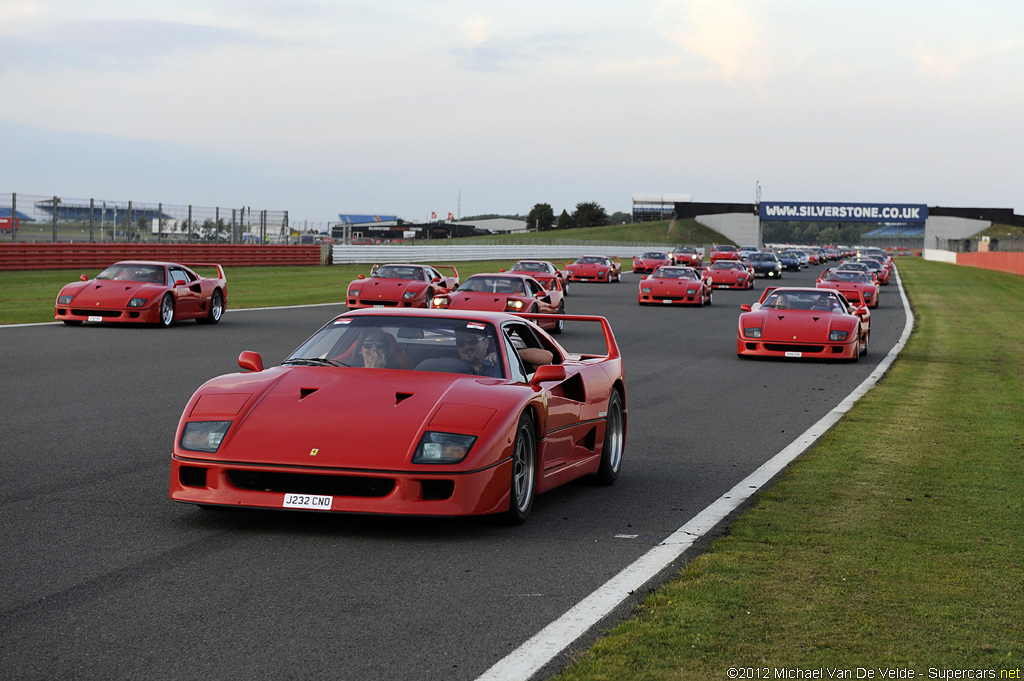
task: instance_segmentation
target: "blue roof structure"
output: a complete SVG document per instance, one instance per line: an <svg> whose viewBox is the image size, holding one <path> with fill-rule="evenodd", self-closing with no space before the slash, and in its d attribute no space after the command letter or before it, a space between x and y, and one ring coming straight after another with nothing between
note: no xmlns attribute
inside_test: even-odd
<svg viewBox="0 0 1024 681"><path fill-rule="evenodd" d="M12 217L12 207L4 207L0 206L0 218L7 218ZM34 222L33 218L17 210L15 217L20 221L29 222Z"/></svg>
<svg viewBox="0 0 1024 681"><path fill-rule="evenodd" d="M904 223L900 224L888 224L864 234L860 235L865 238L919 238L924 236L925 228L924 223Z"/></svg>
<svg viewBox="0 0 1024 681"><path fill-rule="evenodd" d="M379 222L395 222L398 216L392 215L351 214L339 214L339 218L343 223L350 224L361 224Z"/></svg>

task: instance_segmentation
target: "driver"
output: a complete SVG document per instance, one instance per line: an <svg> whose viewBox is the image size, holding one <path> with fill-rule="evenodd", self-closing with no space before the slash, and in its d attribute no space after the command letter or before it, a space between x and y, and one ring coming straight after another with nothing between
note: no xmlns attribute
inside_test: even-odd
<svg viewBox="0 0 1024 681"><path fill-rule="evenodd" d="M488 335L481 330L466 329L457 331L456 336L456 344L459 357L473 368L474 374L491 377L501 377L501 371L496 352L489 351Z"/></svg>

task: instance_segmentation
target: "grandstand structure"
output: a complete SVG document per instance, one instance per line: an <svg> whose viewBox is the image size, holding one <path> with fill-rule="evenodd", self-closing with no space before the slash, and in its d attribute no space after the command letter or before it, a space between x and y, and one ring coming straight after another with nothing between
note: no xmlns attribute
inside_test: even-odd
<svg viewBox="0 0 1024 681"><path fill-rule="evenodd" d="M634 222L640 222L666 220L677 216L676 208L678 203L687 203L691 201L690 195L684 194L635 194L632 198L632 216Z"/></svg>
<svg viewBox="0 0 1024 681"><path fill-rule="evenodd" d="M164 213L158 208L150 206L133 206L131 202L110 202L104 201L100 203L50 198L33 201L36 213L61 222L76 221L86 222L92 219L103 219L108 218L116 222L135 222L141 219L153 220L172 219L171 215Z"/></svg>

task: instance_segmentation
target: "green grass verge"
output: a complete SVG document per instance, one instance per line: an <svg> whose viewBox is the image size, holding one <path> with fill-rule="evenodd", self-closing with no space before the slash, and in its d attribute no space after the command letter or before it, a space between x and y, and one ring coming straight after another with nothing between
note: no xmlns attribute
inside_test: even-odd
<svg viewBox="0 0 1024 681"><path fill-rule="evenodd" d="M338 265L330 266L225 267L228 287L228 309L323 303L343 302L348 283L360 274L368 275L371 265ZM53 321L55 299L62 286L77 279L81 273L93 278L101 269L77 270L0 271L0 290L5 293L0 300L0 324L35 323ZM516 261L481 261L477 262L454 263L462 279L472 274L510 267ZM210 273L201 270L200 274L214 274L212 267Z"/></svg>
<svg viewBox="0 0 1024 681"><path fill-rule="evenodd" d="M845 670L891 668L910 668L929 679L929 669L978 669L999 672L1019 669L1024 658L1024 553L1021 540L1024 511L1024 277L909 258L898 263L917 315L915 333L887 375L832 431L787 470L771 488L757 496L724 537L685 567L678 579L648 596L633 618L619 626L558 677L558 681L608 679L725 679L730 668L767 669L770 674L745 678L780 678L776 670Z"/></svg>
<svg viewBox="0 0 1024 681"><path fill-rule="evenodd" d="M578 228L519 234L503 234L477 237L459 238L458 242L531 243L549 243L571 241L580 241L702 245L710 243L733 243L720 233L699 224L693 218L675 221L658 221L584 228Z"/></svg>

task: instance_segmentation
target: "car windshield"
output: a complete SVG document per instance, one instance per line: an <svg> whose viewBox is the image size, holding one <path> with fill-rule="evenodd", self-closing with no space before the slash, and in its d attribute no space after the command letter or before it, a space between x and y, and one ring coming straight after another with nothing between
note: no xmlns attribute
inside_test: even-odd
<svg viewBox="0 0 1024 681"><path fill-rule="evenodd" d="M542 262L520 261L515 264L511 269L511 271L543 272L549 272L548 266Z"/></svg>
<svg viewBox="0 0 1024 681"><path fill-rule="evenodd" d="M576 263L581 264L607 264L606 258L595 256L582 256L577 259Z"/></svg>
<svg viewBox="0 0 1024 681"><path fill-rule="evenodd" d="M375 269L371 275L373 278L380 278L406 280L424 280L423 269L419 267L410 266L388 265L384 265Z"/></svg>
<svg viewBox="0 0 1024 681"><path fill-rule="evenodd" d="M758 262L767 261L774 261L776 257L772 254L762 253L751 253L748 257L749 260Z"/></svg>
<svg viewBox="0 0 1024 681"><path fill-rule="evenodd" d="M717 250L721 252L737 252L738 249L734 246L726 245L721 246L717 246Z"/></svg>
<svg viewBox="0 0 1024 681"><path fill-rule="evenodd" d="M374 368L472 374L498 378L506 376L501 358L502 346L492 324L461 319L367 315L356 317L339 317L323 327L291 354L284 364L308 366Z"/></svg>
<svg viewBox="0 0 1024 681"><path fill-rule="evenodd" d="M844 307L839 297L830 291L800 290L781 290L775 289L764 302L761 308L825 311L843 311Z"/></svg>
<svg viewBox="0 0 1024 681"><path fill-rule="evenodd" d="M522 279L515 277L507 277L487 275L473 275L458 287L458 292L465 292L498 293L522 295L526 294L524 283Z"/></svg>
<svg viewBox="0 0 1024 681"><path fill-rule="evenodd" d="M673 253L680 254L696 254L696 249L689 247L678 247L673 250Z"/></svg>
<svg viewBox="0 0 1024 681"><path fill-rule="evenodd" d="M692 268L678 267L661 267L656 270L652 276L655 278L676 279L686 279L695 280L699 278L696 273Z"/></svg>
<svg viewBox="0 0 1024 681"><path fill-rule="evenodd" d="M869 281L867 276L865 273L850 271L832 271L827 274L825 278L826 281L832 281L858 283L866 283Z"/></svg>
<svg viewBox="0 0 1024 681"><path fill-rule="evenodd" d="M668 260L668 255L663 252L647 252L642 255L640 259L664 260Z"/></svg>
<svg viewBox="0 0 1024 681"><path fill-rule="evenodd" d="M742 264L734 261L720 261L713 264L710 268L717 270L740 270L745 269Z"/></svg>
<svg viewBox="0 0 1024 681"><path fill-rule="evenodd" d="M122 264L118 263L109 267L96 276L96 280L109 280L154 283L165 283L164 267L157 265L131 264Z"/></svg>

